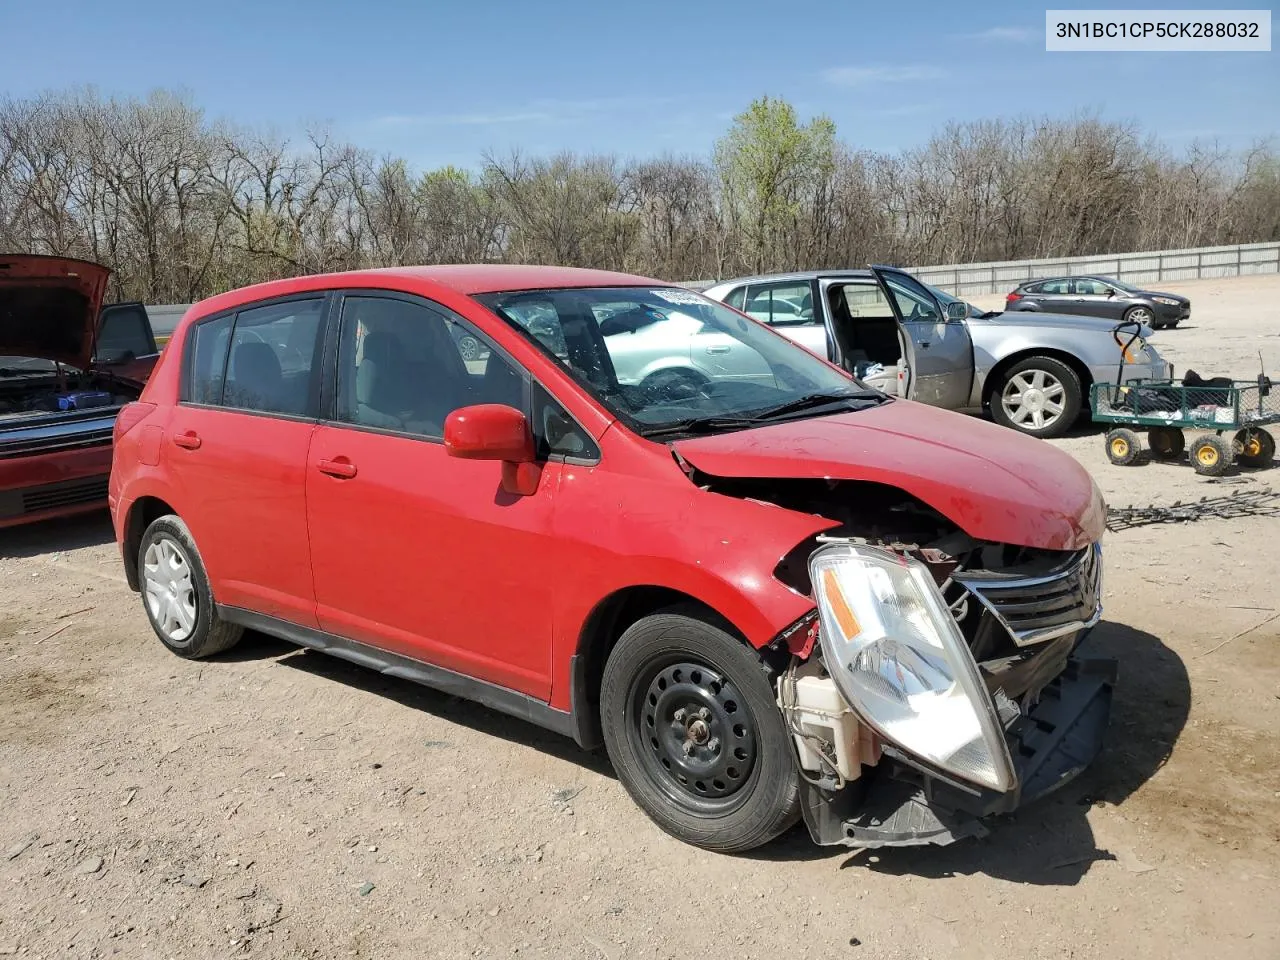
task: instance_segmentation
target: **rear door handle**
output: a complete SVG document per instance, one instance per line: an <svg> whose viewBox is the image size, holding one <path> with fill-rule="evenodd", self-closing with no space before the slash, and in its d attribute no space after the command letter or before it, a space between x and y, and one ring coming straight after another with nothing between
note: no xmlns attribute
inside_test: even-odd
<svg viewBox="0 0 1280 960"><path fill-rule="evenodd" d="M730 352L730 346L726 345L715 345L706 347L706 354L726 354Z"/></svg>
<svg viewBox="0 0 1280 960"><path fill-rule="evenodd" d="M172 439L174 444L179 447L186 449L193 450L199 449L202 444L200 437L193 431L188 431L185 433L175 435Z"/></svg>
<svg viewBox="0 0 1280 960"><path fill-rule="evenodd" d="M343 456L332 459L322 459L318 461L317 468L324 474L341 479L347 479L354 478L358 472L356 466Z"/></svg>

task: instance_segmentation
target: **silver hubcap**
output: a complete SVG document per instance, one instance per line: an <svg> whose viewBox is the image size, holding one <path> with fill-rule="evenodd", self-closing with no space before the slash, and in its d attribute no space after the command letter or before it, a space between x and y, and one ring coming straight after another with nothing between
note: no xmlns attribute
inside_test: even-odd
<svg viewBox="0 0 1280 960"><path fill-rule="evenodd" d="M1001 398L1003 410L1011 422L1018 426L1039 429L1055 424L1063 415L1065 400L1065 389L1063 384L1049 372L1042 370L1027 370L1014 375L1005 386Z"/></svg>
<svg viewBox="0 0 1280 960"><path fill-rule="evenodd" d="M160 539L149 545L144 556L144 569L143 573L145 600L154 623L169 641L182 644L191 636L196 624L196 596L189 564L185 555L176 543L169 539Z"/></svg>

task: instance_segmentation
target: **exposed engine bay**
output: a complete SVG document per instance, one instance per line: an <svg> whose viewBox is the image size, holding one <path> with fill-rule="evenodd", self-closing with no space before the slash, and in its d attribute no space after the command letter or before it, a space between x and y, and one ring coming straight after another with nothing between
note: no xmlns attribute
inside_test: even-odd
<svg viewBox="0 0 1280 960"><path fill-rule="evenodd" d="M1073 670L1072 652L1100 616L1101 556L1097 544L1075 551L1053 551L975 540L941 514L909 494L884 484L822 479L726 479L698 475L696 481L710 491L822 516L840 525L799 545L776 566L775 577L799 593L817 598L810 572L810 557L825 544L857 544L918 561L928 570L975 663L1011 756L1023 762L1037 753L1026 747L1025 729L1056 730L1055 723L1042 718L1058 708L1057 702L1040 707L1042 697L1061 700L1062 678ZM791 655L777 682L777 703L794 738L799 771L812 792L805 815L817 841L870 846L928 842L945 844L963 833L938 818L927 797L935 770L913 764L860 717L829 672L815 614L812 620L789 633L784 644ZM906 818L887 833L880 821L864 830L843 814L834 820L828 809L892 775L894 790L908 789L900 805L873 815ZM1109 705L1109 690L1104 676L1088 689ZM982 831L976 819L968 818L969 833ZM1021 772L1036 776L1026 762ZM1071 713L1072 725L1084 709Z"/></svg>
<svg viewBox="0 0 1280 960"><path fill-rule="evenodd" d="M119 407L136 399L136 392L127 392L123 385L98 375L62 370L34 371L18 368L0 370L0 425L11 426L31 420L39 421L52 418L63 418L81 411L99 411Z"/></svg>

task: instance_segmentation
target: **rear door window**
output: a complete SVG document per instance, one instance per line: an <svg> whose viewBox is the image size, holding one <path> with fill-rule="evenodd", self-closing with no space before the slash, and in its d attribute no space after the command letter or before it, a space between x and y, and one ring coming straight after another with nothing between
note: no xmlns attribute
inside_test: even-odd
<svg viewBox="0 0 1280 960"><path fill-rule="evenodd" d="M263 305L194 325L190 339L187 380L182 399L192 402L210 404L254 412L313 417L317 415L319 358L325 298L317 297Z"/></svg>
<svg viewBox="0 0 1280 960"><path fill-rule="evenodd" d="M1055 295L1064 296L1069 294L1070 290L1071 281L1063 279L1059 280L1048 281L1040 285L1036 292L1047 295Z"/></svg>
<svg viewBox="0 0 1280 960"><path fill-rule="evenodd" d="M811 287L807 281L752 285L742 311L754 318L772 325L800 325L816 323L813 309Z"/></svg>

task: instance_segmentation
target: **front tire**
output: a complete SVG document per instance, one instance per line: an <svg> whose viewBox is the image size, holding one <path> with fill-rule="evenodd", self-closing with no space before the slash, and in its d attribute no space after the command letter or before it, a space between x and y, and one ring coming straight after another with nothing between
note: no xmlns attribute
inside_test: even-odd
<svg viewBox="0 0 1280 960"><path fill-rule="evenodd" d="M1137 305L1130 308L1124 313L1123 318L1124 322L1135 322L1154 327L1154 313L1148 308L1141 305Z"/></svg>
<svg viewBox="0 0 1280 960"><path fill-rule="evenodd" d="M1045 439L1061 436L1079 419L1082 407L1083 393L1079 377L1068 365L1051 357L1033 356L1017 362L1000 376L991 395L990 408L993 419L1002 425L1034 437Z"/></svg>
<svg viewBox="0 0 1280 960"><path fill-rule="evenodd" d="M139 549L138 564L144 609L156 635L170 652L189 659L203 658L228 650L240 640L244 628L222 620L217 614L206 571L195 543L185 523L174 514L156 518L145 530Z"/></svg>
<svg viewBox="0 0 1280 960"><path fill-rule="evenodd" d="M798 778L791 739L774 699L769 671L756 652L724 630L677 608L644 618L623 632L605 666L600 699L602 726L608 755L626 791L660 828L683 841L715 852L740 852L760 846L787 830L798 818Z"/></svg>

